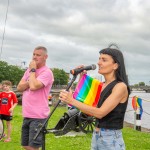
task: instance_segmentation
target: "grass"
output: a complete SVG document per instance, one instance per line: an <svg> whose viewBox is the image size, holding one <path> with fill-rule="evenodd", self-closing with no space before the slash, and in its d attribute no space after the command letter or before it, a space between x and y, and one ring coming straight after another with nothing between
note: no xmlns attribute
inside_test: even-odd
<svg viewBox="0 0 150 150"><path fill-rule="evenodd" d="M90 146L92 134L86 134L85 136L67 137L57 137L53 134L51 133L46 135L46 150L79 150L77 149L84 150L90 150ZM133 130L132 128L126 127L122 130L123 132L123 134L126 145L126 150L150 150L150 134ZM13 125L12 133L11 137L12 141L8 143L4 143L3 141L0 141L0 150L23 150L20 144L20 139L22 120L22 116L21 107L19 104L15 109L14 113L14 117L12 121L12 127ZM58 107L55 111L53 115L51 117L48 123L48 129L54 128L57 123L59 120L63 115L63 113L67 111L68 110L64 107Z"/></svg>

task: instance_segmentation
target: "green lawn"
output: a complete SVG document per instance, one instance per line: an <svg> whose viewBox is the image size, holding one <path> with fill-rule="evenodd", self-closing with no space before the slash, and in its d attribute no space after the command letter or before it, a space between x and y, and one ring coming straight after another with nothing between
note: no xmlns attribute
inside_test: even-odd
<svg viewBox="0 0 150 150"><path fill-rule="evenodd" d="M90 150L91 136L93 135L89 134L83 136L67 137L55 137L55 135L51 133L46 135L46 150ZM124 128L123 130L123 134L126 145L126 149L129 150L150 150L150 134L148 133L144 133L137 131L134 130L130 128ZM20 138L22 119L21 106L18 105L15 109L14 114L14 118L12 122L13 127L12 136L11 135L12 141L8 143L4 143L3 141L0 141L0 150L23 150L20 145ZM63 115L63 113L67 111L68 110L64 107L58 107L55 111L51 118L50 118L48 126L49 129L55 127L56 124Z"/></svg>

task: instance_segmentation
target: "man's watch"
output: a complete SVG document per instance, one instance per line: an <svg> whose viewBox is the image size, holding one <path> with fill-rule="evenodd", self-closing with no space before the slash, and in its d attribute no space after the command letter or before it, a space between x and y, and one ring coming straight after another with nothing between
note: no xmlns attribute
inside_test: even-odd
<svg viewBox="0 0 150 150"><path fill-rule="evenodd" d="M36 72L36 70L37 69L33 68L29 71L32 72Z"/></svg>

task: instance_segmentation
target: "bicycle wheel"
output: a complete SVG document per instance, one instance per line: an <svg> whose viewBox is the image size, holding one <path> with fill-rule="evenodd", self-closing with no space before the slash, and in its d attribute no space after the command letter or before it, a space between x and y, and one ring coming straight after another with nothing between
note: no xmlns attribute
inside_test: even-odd
<svg viewBox="0 0 150 150"><path fill-rule="evenodd" d="M0 118L0 139L2 139L4 132L4 125L2 120Z"/></svg>

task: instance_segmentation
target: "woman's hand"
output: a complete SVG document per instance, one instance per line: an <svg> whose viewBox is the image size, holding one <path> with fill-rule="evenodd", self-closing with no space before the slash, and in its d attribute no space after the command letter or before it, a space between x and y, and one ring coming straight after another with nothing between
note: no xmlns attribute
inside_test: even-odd
<svg viewBox="0 0 150 150"><path fill-rule="evenodd" d="M73 98L73 96L72 91L70 91L62 90L59 95L59 99L64 102L68 104L72 104Z"/></svg>
<svg viewBox="0 0 150 150"><path fill-rule="evenodd" d="M88 71L84 70L80 73L79 81L83 75L88 73L86 72ZM76 70L78 68L83 68L84 66L85 65L81 65L77 67L76 66Z"/></svg>

